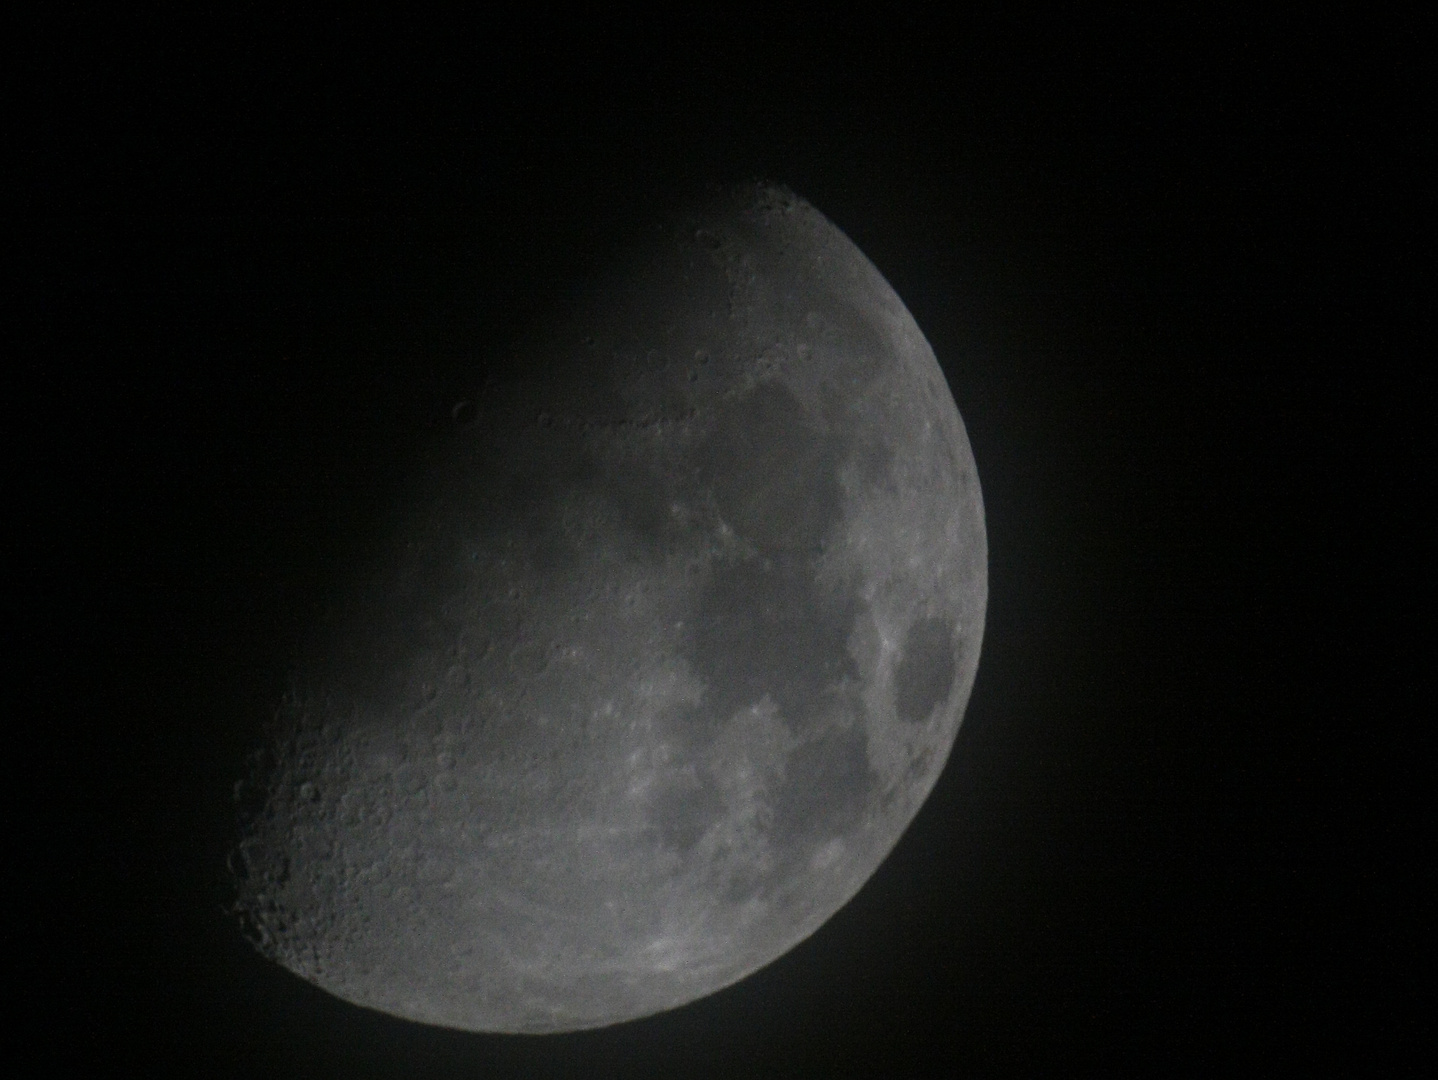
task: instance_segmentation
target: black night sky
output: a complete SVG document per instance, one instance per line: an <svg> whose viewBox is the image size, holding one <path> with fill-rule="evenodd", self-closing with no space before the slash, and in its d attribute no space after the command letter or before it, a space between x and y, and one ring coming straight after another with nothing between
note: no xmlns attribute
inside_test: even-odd
<svg viewBox="0 0 1438 1080"><path fill-rule="evenodd" d="M1432 696L1432 551L1424 449L1431 427L1431 200L1417 161L1433 144L1424 24L1131 21L1039 27L847 26L821 37L797 18L696 25L419 26L406 21L197 21L166 4L145 18L70 12L17 36L4 212L11 311L4 369L10 687L4 781L12 1054L39 1075L251 1077L908 1077L1102 1072L1111 1075L1322 1074L1351 1059L1399 1076L1421 1043L1420 891L1433 875L1414 830L1428 803L1420 745ZM597 1032L557 1037L485 1037L413 1025L347 1006L259 959L221 912L230 789L283 681L286 652L410 475L415 449L501 364L516 332L573 291L649 209L707 186L754 178L783 182L831 217L884 273L933 344L969 430L988 510L991 593L979 678L948 768L908 833L862 892L811 939L747 981L669 1014Z"/></svg>

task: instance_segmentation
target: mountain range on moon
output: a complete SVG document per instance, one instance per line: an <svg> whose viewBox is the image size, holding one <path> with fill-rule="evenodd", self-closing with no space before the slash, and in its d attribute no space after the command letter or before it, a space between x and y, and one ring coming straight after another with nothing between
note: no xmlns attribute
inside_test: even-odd
<svg viewBox="0 0 1438 1080"><path fill-rule="evenodd" d="M341 999L426 1023L477 1031L550 1032L598 1027L677 1007L739 980L807 938L865 883L925 800L951 750L978 665L987 595L987 555L980 484L962 422L931 349L901 301L859 249L813 207L783 188L750 184L699 204L641 243L577 304L524 344L525 363L461 408L375 558L354 570L304 652L253 773L238 784L240 835L231 858L238 914L257 949Z"/></svg>

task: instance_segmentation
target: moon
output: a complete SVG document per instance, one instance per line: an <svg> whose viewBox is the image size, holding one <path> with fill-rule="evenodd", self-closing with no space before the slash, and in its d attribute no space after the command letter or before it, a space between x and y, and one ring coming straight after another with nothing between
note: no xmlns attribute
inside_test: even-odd
<svg viewBox="0 0 1438 1080"><path fill-rule="evenodd" d="M913 818L947 761L976 675L987 599L986 535L978 474L963 424L933 351L899 297L853 243L811 205L782 188L750 184L699 204L634 248L572 311L526 342L523 366L458 406L393 529L316 630L250 774L236 786L240 831L231 859L236 913L261 954L343 1000L416 1021L478 1032L542 1033L595 1028L672 1009L738 981L803 941L861 889Z"/></svg>

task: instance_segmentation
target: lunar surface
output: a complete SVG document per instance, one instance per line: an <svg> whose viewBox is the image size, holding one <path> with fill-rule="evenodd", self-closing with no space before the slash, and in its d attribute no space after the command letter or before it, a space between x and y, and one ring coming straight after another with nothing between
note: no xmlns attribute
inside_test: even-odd
<svg viewBox="0 0 1438 1080"><path fill-rule="evenodd" d="M341 999L418 1021L479 1032L552 1032L598 1027L670 1009L736 982L806 939L868 880L928 795L951 750L978 664L987 593L985 526L976 469L959 412L929 345L899 298L856 246L814 208L789 192L756 184L711 200L639 248L566 317L526 344L526 365L461 406L378 560L359 570L301 664L252 775L237 785L242 833L231 859L239 916L262 954Z"/></svg>

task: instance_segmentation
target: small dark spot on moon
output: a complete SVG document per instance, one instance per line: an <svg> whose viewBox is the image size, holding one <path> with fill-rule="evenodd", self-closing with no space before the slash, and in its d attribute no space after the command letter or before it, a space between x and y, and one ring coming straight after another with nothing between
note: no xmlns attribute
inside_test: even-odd
<svg viewBox="0 0 1438 1080"><path fill-rule="evenodd" d="M805 730L827 711L824 689L859 674L846 645L855 614L852 604L825 603L801 565L751 562L724 568L711 583L682 633L682 652L709 687L698 711L708 725L722 725L738 710L752 705L768 693L778 705L786 723L796 730Z"/></svg>
<svg viewBox="0 0 1438 1080"><path fill-rule="evenodd" d="M661 844L686 853L694 847L713 823L723 817L725 809L723 799L712 781L685 779L665 785L654 799L648 816L651 823L658 831Z"/></svg>
<svg viewBox="0 0 1438 1080"><path fill-rule="evenodd" d="M874 440L866 440L855 445L850 458L861 482L867 486L892 491L894 486L891 470L893 455L892 449L885 444Z"/></svg>
<svg viewBox="0 0 1438 1080"><path fill-rule="evenodd" d="M625 528L624 542L633 545L634 550L648 556L662 556L668 553L672 545L682 534L675 516L671 511L668 498L641 475L616 474L611 479L604 492L613 508L619 512Z"/></svg>
<svg viewBox="0 0 1438 1080"><path fill-rule="evenodd" d="M739 534L763 550L810 551L843 516L843 502L838 480L838 450L807 423L801 405L789 390L775 383L758 386L721 420L699 463L703 474L711 482L719 512Z"/></svg>
<svg viewBox="0 0 1438 1080"><path fill-rule="evenodd" d="M896 710L901 720L916 724L928 720L934 709L949 698L956 673L957 645L954 626L951 620L930 617L917 620L907 631L896 675Z"/></svg>
<svg viewBox="0 0 1438 1080"><path fill-rule="evenodd" d="M784 781L775 805L774 832L788 842L849 833L856 826L867 803L872 780L867 751L867 737L862 727L857 725L846 730L835 729L795 750L786 762Z"/></svg>
<svg viewBox="0 0 1438 1080"><path fill-rule="evenodd" d="M524 639L510 651L510 667L514 674L521 678L534 678L543 673L548 667L552 658L542 642Z"/></svg>
<svg viewBox="0 0 1438 1080"><path fill-rule="evenodd" d="M451 409L451 416L455 423L461 426L468 426L473 423L476 417L476 409L473 402L467 399L456 402Z"/></svg>

